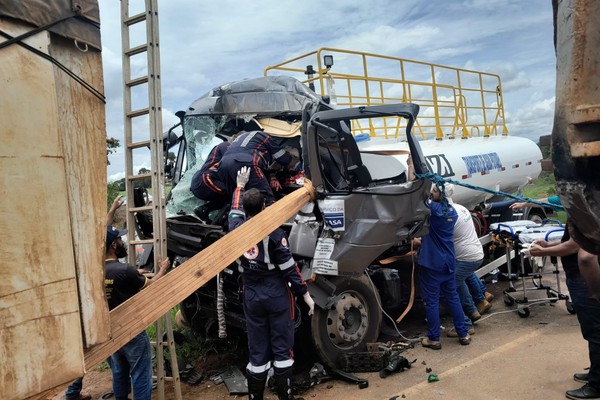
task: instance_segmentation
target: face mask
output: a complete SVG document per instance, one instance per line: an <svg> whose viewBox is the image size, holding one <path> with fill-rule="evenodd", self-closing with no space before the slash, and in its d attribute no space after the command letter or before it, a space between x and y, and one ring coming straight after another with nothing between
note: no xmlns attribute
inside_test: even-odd
<svg viewBox="0 0 600 400"><path fill-rule="evenodd" d="M127 246L123 243L117 243L117 248L115 249L115 253L117 257L118 258L122 258L127 257L128 253L127 250Z"/></svg>

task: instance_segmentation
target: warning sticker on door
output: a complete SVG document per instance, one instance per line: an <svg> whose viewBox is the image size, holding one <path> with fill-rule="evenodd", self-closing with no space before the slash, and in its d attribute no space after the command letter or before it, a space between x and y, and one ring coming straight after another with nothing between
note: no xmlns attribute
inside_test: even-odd
<svg viewBox="0 0 600 400"><path fill-rule="evenodd" d="M330 259L335 245L335 240L332 238L320 238L318 239L313 259Z"/></svg>
<svg viewBox="0 0 600 400"><path fill-rule="evenodd" d="M345 231L345 209L343 200L339 200L325 199L318 202L319 207L323 215L328 226L334 231Z"/></svg>
<svg viewBox="0 0 600 400"><path fill-rule="evenodd" d="M312 270L314 273L326 275L338 275L338 262L333 260L323 259L314 259L313 262Z"/></svg>

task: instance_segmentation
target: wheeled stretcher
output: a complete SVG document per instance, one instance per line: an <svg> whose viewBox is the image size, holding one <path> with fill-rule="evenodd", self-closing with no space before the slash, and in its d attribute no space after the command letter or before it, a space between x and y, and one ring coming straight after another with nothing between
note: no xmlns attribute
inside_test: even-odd
<svg viewBox="0 0 600 400"><path fill-rule="evenodd" d="M530 255L529 247L534 240L541 239L548 241L560 240L563 235L565 227L558 221L546 220L541 224L528 220L512 221L491 224L490 228L493 233L493 243L506 248L506 258L509 280L509 288L504 291L504 301L507 306L511 306L516 303L519 317L527 318L530 314L530 306L545 303L554 303L559 300L564 300L569 313L574 314L575 312L569 297L561 291L560 271L556 257L549 257L553 268L545 272L546 257L535 257ZM521 282L518 288L514 286L511 278L513 274L510 254L511 250L515 250L515 258L519 260L519 272L515 271ZM546 290L546 298L536 298L530 302L528 295L529 290ZM554 274L556 281L555 287L544 284L543 275ZM532 286L528 286L528 279L531 279Z"/></svg>

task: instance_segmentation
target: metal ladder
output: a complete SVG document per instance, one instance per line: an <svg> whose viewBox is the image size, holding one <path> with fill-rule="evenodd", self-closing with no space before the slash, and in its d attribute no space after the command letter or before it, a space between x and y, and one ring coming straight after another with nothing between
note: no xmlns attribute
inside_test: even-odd
<svg viewBox="0 0 600 400"><path fill-rule="evenodd" d="M163 152L162 117L160 69L159 34L157 0L144 0L144 10L138 14L130 15L130 0L121 0L121 23L122 45L124 123L125 137L127 209L127 226L129 230L129 256L128 260L131 265L136 265L136 245L153 246L155 269L167 255L166 236L166 221ZM165 381L172 381L174 386L175 399L182 400L179 372L170 313L168 313L156 322L156 334L157 390L158 399L163 400L165 396ZM135 236L137 225L134 213L152 211L153 238L139 238ZM134 203L134 188L139 187L150 178L153 201L138 208ZM134 173L134 155L147 157L149 148L151 163L150 172L139 174ZM132 103L132 89L137 93L143 89L147 85L148 104L134 109ZM142 44L131 47L131 28L135 26L143 28L145 23L145 40ZM132 78L132 58L141 55L134 60L139 64L146 52L146 73ZM170 355L172 377L165 377L164 351L166 345ZM147 129L133 132L134 122L148 119ZM167 341L162 340L165 331L167 335Z"/></svg>

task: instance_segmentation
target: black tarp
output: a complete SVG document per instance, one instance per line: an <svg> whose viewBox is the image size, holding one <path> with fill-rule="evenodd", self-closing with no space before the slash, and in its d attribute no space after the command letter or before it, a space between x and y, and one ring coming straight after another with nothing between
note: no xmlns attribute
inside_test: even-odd
<svg viewBox="0 0 600 400"><path fill-rule="evenodd" d="M85 44L101 51L99 6L97 0L0 0L0 17L6 17L25 22L37 27L45 26L63 18L72 17L48 28L51 32L67 38L77 40L81 45Z"/></svg>

